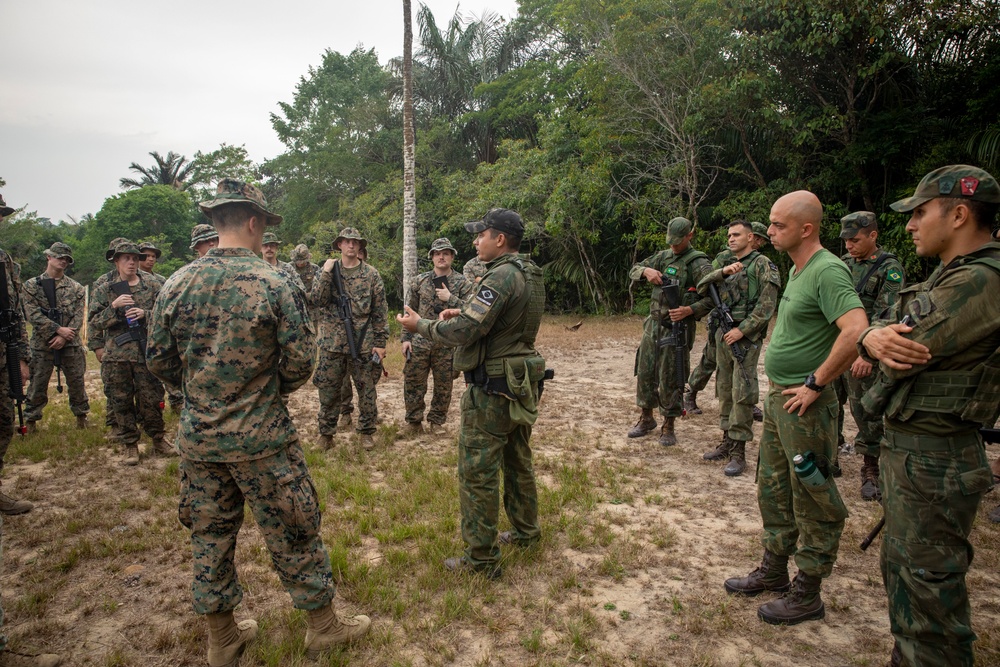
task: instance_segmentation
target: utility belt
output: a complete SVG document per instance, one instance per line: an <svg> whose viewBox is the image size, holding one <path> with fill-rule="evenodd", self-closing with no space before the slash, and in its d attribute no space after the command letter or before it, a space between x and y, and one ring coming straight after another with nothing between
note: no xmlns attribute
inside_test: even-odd
<svg viewBox="0 0 1000 667"><path fill-rule="evenodd" d="M496 395L504 395L510 397L512 393L506 378L506 376L494 377L489 377L486 373L485 366L482 364L473 370L464 372L464 380L467 385L471 385L479 387L484 390L487 394Z"/></svg>
<svg viewBox="0 0 1000 667"><path fill-rule="evenodd" d="M956 452L971 446L982 446L982 439L978 431L973 431L967 434L948 437L938 436L914 435L906 434L886 429L884 436L889 447L902 450L918 452Z"/></svg>
<svg viewBox="0 0 1000 667"><path fill-rule="evenodd" d="M544 360L541 356L518 357L487 359L473 370L464 372L464 380L467 385L477 386L492 395L502 395L513 400L518 396L523 394L523 390L513 390L509 378L513 376L515 384L519 383L522 387L526 384L537 384L539 396L543 390L545 380L554 379L554 369L545 369ZM528 378L523 377L526 371Z"/></svg>

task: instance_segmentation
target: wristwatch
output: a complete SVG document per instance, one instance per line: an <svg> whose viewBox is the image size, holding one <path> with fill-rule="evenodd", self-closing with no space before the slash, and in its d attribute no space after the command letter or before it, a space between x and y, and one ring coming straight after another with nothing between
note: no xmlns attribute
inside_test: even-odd
<svg viewBox="0 0 1000 667"><path fill-rule="evenodd" d="M811 373L804 381L804 385L809 389L816 392L822 392L826 385L819 385L816 380L815 373Z"/></svg>

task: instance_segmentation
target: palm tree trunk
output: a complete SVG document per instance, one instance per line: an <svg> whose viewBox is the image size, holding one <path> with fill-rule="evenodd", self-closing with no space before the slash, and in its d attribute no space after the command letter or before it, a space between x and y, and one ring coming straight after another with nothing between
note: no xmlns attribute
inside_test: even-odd
<svg viewBox="0 0 1000 667"><path fill-rule="evenodd" d="M416 228L417 216L415 194L415 143L413 109L412 54L412 28L410 0L403 0L404 27L403 76L404 165L403 220L403 300L410 292L410 287L417 274Z"/></svg>

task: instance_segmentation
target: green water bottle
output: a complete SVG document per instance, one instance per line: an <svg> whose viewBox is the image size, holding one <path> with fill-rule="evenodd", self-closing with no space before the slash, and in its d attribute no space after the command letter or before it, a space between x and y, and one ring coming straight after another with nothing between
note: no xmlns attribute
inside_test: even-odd
<svg viewBox="0 0 1000 667"><path fill-rule="evenodd" d="M793 457L794 471L803 483L812 486L819 486L825 483L826 479L815 463L815 458L813 453L810 451L803 454L798 454Z"/></svg>

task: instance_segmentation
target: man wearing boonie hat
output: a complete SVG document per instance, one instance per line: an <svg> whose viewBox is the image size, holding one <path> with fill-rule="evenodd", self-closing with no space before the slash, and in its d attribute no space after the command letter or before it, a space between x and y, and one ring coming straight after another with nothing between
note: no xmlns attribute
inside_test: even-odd
<svg viewBox="0 0 1000 667"><path fill-rule="evenodd" d="M440 429L446 420L451 400L454 376L453 363L454 349L439 343L435 343L404 329L402 333L402 350L406 360L404 368L404 399L407 429L412 433L419 433L424 415L428 375L433 374L433 395L427 419L430 430ZM448 238L437 238L432 244L428 253L434 269L418 275L408 290L407 304L424 319L435 319L445 308L459 308L474 288L474 284L451 268L456 252Z"/></svg>
<svg viewBox="0 0 1000 667"><path fill-rule="evenodd" d="M630 281L637 282L644 279L652 284L650 312L644 323L643 336L636 354L637 404L641 410L640 418L627 435L631 438L642 437L654 430L657 423L652 411L658 408L664 419L658 443L668 447L676 444L675 419L682 415L682 398L685 388L682 384L678 386L675 350L669 346L660 347L657 342L668 335L673 322L687 320L688 342L683 348L684 368L679 370L687 379L690 371L690 349L693 345L696 319L701 319L714 308L709 297L690 299L687 290L693 288L711 271L711 264L706 255L690 246L695 227L687 218L676 217L667 224L667 243L670 247L634 265L629 272ZM669 310L661 286L668 280L679 281L679 291L684 300L679 307Z"/></svg>
<svg viewBox="0 0 1000 667"><path fill-rule="evenodd" d="M194 251L200 259L211 249L218 246L218 234L216 230L212 225L204 224L199 224L192 227L190 249Z"/></svg>
<svg viewBox="0 0 1000 667"><path fill-rule="evenodd" d="M319 266L311 262L311 254L309 248L304 244L300 243L294 248L290 254L290 264L299 277L306 290L308 296L321 270Z"/></svg>
<svg viewBox="0 0 1000 667"><path fill-rule="evenodd" d="M305 287L294 268L290 263L279 261L276 256L281 245L281 240L272 232L265 232L262 244L262 257L266 263L272 266L299 288L303 292L303 296L308 303L308 294L305 289Z"/></svg>
<svg viewBox="0 0 1000 667"><path fill-rule="evenodd" d="M904 288L889 313L861 334L858 350L871 362L879 361L883 377L863 399L865 408L885 416L880 465L885 523L882 535L881 568L889 600L890 628L896 640L891 659L893 665L973 665L975 639L965 578L974 554L969 536L980 502L993 483L980 430L996 421L1000 391L1000 331L1000 244L990 237L1000 208L1000 186L990 173L970 165L950 165L932 171L921 180L912 196L891 204L892 210L911 214L905 228L912 236L917 256L939 258L940 264L925 282Z"/></svg>
<svg viewBox="0 0 1000 667"><path fill-rule="evenodd" d="M345 227L333 242L333 249L341 251L341 260L327 259L312 290L312 303L317 310L319 358L313 380L319 391L320 407L318 418L321 445L325 449L332 447L338 424L345 376L351 375L357 390L359 415L356 429L363 447L367 449L374 447L373 435L377 424L376 385L380 377L389 333L387 322L388 313L383 281L376 269L360 259L359 252L367 246L367 241L354 227ZM347 326L340 316L338 281L351 302L354 350L350 350Z"/></svg>
<svg viewBox="0 0 1000 667"><path fill-rule="evenodd" d="M73 264L72 249L65 243L57 242L43 252L47 259L47 268L41 275L24 282L24 305L26 317L32 326L31 346L33 355L32 374L25 410L29 431L34 430L48 401L48 388L53 368L58 367L60 373L65 375L71 412L76 416L77 428L86 428L90 406L85 387L86 355L78 335L84 320L85 288L64 273Z"/></svg>
<svg viewBox="0 0 1000 667"><path fill-rule="evenodd" d="M215 198L199 204L218 231L219 243L202 258L178 270L167 281L153 311L148 358L151 369L169 386L184 387L185 403L178 432L182 486L179 508L180 521L190 530L194 563L193 600L195 613L206 616L208 624L208 662L211 667L234 664L258 631L255 620L234 621L233 611L243 597L234 562L237 538L248 502L269 550L272 562L295 607L306 611L305 655L313 661L336 645L362 636L369 626L368 617L343 618L335 611L333 573L320 533L320 509L296 429L283 398L307 381L313 369L315 338L302 293L258 257L266 229L281 222L281 217L270 211L261 191L251 184L228 178L219 182Z"/></svg>
<svg viewBox="0 0 1000 667"><path fill-rule="evenodd" d="M139 269L152 275L162 283L166 280L165 276L155 273L154 269L159 260L162 255L162 251L153 243L149 241L144 241L139 243L139 249L147 258L140 263Z"/></svg>

